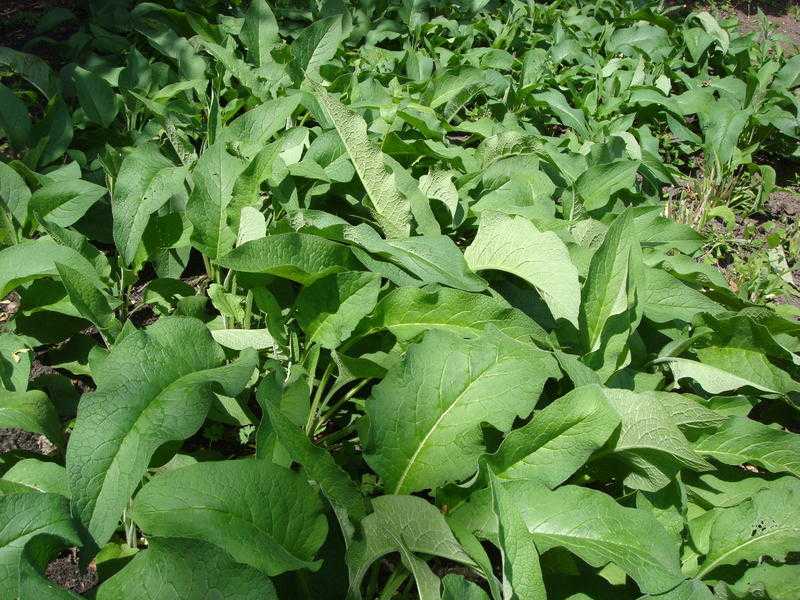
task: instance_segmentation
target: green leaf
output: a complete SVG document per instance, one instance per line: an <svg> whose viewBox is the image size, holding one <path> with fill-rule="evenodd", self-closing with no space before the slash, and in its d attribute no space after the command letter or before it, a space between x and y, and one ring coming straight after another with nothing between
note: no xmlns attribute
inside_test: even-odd
<svg viewBox="0 0 800 600"><path fill-rule="evenodd" d="M187 214L194 227L192 234L192 243L211 259L220 258L230 251L236 240L236 235L231 226L230 206L235 186L239 178L269 139L285 126L287 121L299 103L297 95L268 101L245 113L223 129L214 141L199 158L192 173L194 186L187 205Z"/></svg>
<svg viewBox="0 0 800 600"><path fill-rule="evenodd" d="M298 322L307 335L308 343L319 343L323 348L333 349L349 338L352 332L361 320L372 311L377 302L380 289L380 277L373 273L357 272L352 271L333 274L318 280L304 287L298 296L296 303L296 314Z"/></svg>
<svg viewBox="0 0 800 600"><path fill-rule="evenodd" d="M380 300L372 313L358 326L356 335L364 336L386 330L402 341L410 340L431 329L448 331L463 337L476 337L488 327L493 326L510 337L523 341L532 338L540 342L547 339L546 332L532 319L519 310L507 306L490 296L447 288L439 288L433 291L411 287L400 287L391 291Z"/></svg>
<svg viewBox="0 0 800 600"><path fill-rule="evenodd" d="M290 46L291 60L289 71L295 83L299 85L305 79L310 79L316 82L320 82L319 67L329 61L335 56L342 37L342 20L340 15L320 19L299 33Z"/></svg>
<svg viewBox="0 0 800 600"><path fill-rule="evenodd" d="M223 347L237 351L241 351L249 348L260 350L274 347L276 343L275 340L267 329L219 329L217 330L211 330L211 334L215 341Z"/></svg>
<svg viewBox="0 0 800 600"><path fill-rule="evenodd" d="M294 460L302 465L310 478L318 484L322 492L335 508L344 511L348 519L358 522L366 515L366 503L364 497L349 476L325 449L312 443L301 428L295 425L284 413L278 403L269 399L262 384L259 388L259 402L269 415L269 420L278 440Z"/></svg>
<svg viewBox="0 0 800 600"><path fill-rule="evenodd" d="M575 109L571 107L562 93L555 89L551 89L544 92L532 94L531 97L537 105L545 107L554 114L555 114L562 124L574 130L582 137L588 137L589 134L585 117L582 111Z"/></svg>
<svg viewBox="0 0 800 600"><path fill-rule="evenodd" d="M95 74L79 66L74 71L73 79L80 104L89 119L105 128L109 127L114 122L119 110L119 104L111 86L107 81Z"/></svg>
<svg viewBox="0 0 800 600"><path fill-rule="evenodd" d="M22 149L28 145L31 131L31 121L25 103L17 97L15 93L4 85L0 84L0 127L7 137L12 147L18 150Z"/></svg>
<svg viewBox="0 0 800 600"><path fill-rule="evenodd" d="M359 245L369 252L392 261L418 278L421 283L438 283L459 289L476 292L486 289L486 282L470 270L464 256L451 238L443 235L417 236L384 240L372 229L365 225L345 228L343 236L346 240ZM364 258L364 253L355 250L356 256L369 268L378 272L388 278L390 274L385 273L373 268L369 260ZM404 277L414 282L414 278L404 273Z"/></svg>
<svg viewBox="0 0 800 600"><path fill-rule="evenodd" d="M489 478L492 501L492 509L498 524L498 533L499 545L502 554L503 584L506 596L520 600L538 600L547 597L539 561L539 554L533 536L528 530L520 513L509 493L503 488L495 474L489 469Z"/></svg>
<svg viewBox="0 0 800 600"><path fill-rule="evenodd" d="M171 317L161 319L147 329L129 334L112 350L95 376L96 390L82 397L67 452L66 467L69 475L73 512L86 526L99 546L109 540L129 499L140 482L154 452L165 442L185 439L198 430L218 392L234 397L245 386L256 366L256 353L243 354L238 362L223 366L224 354L201 321L189 318Z"/></svg>
<svg viewBox="0 0 800 600"><path fill-rule="evenodd" d="M144 486L133 501L132 517L146 534L161 537L176 537L207 541L227 552L237 562L252 566L270 577L287 571L305 568L316 570L320 564L312 559L325 539L328 527L317 492L308 484L304 476L279 466L268 460L243 459L199 463L161 474Z"/></svg>
<svg viewBox="0 0 800 600"><path fill-rule="evenodd" d="M577 388L541 410L534 413L532 420L521 428L511 431L505 438L496 452L487 458L495 473L505 479L539 480L552 489L562 483L583 465L595 451L599 450L609 439L620 423L620 418L608 402L600 386L590 385Z"/></svg>
<svg viewBox="0 0 800 600"><path fill-rule="evenodd" d="M766 556L782 562L786 554L797 550L800 546L800 516L797 511L800 506L800 480L787 478L774 483L770 488L761 491L739 505L722 511L714 522L711 529L709 550L704 562L700 566L699 577L713 576L715 568L725 565L736 565L741 561L755 562Z"/></svg>
<svg viewBox="0 0 800 600"><path fill-rule="evenodd" d="M49 183L32 194L30 201L30 209L39 217L62 227L68 227L81 219L92 206L105 195L107 190L103 187L87 181L76 179Z"/></svg>
<svg viewBox="0 0 800 600"><path fill-rule="evenodd" d="M4 524L0 532L0 598L17 598L19 582L19 561L26 543L37 534L50 534L67 540L73 545L81 545L80 535L70 513L69 501L62 496L54 494L13 494L0 496L0 523Z"/></svg>
<svg viewBox="0 0 800 600"><path fill-rule="evenodd" d="M154 145L147 144L137 148L123 160L114 186L112 199L113 229L114 242L126 265L130 265L134 259L149 221L150 215L157 211L173 196L182 191L187 172L186 167L176 167L158 151Z"/></svg>
<svg viewBox="0 0 800 600"><path fill-rule="evenodd" d="M306 285L330 274L350 270L356 270L360 267L348 247L318 236L299 233L271 234L264 238L247 242L217 260L218 265L240 272L269 274L299 282Z"/></svg>
<svg viewBox="0 0 800 600"><path fill-rule="evenodd" d="M419 343L412 346L401 363L390 371L382 382L373 388L371 397L365 405L370 422L370 435L364 459L383 479L385 488L396 493L405 493L437 487L445 483L465 479L476 471L478 458L485 450L480 424L486 421L502 431L507 431L516 417L527 417L533 409L546 380L559 375L557 364L550 354L492 331L471 340L465 340L445 331L430 331Z"/></svg>
<svg viewBox="0 0 800 600"><path fill-rule="evenodd" d="M580 175L575 184L575 190L582 199L587 210L594 210L602 208L607 205L614 193L624 189L632 189L635 181L635 176L640 163L637 161L619 160L613 162L592 166Z"/></svg>
<svg viewBox="0 0 800 600"><path fill-rule="evenodd" d="M719 430L700 441L695 447L698 453L728 465L751 464L757 465L773 473L789 472L796 477L800 477L800 435L773 428L744 417L731 417Z"/></svg>
<svg viewBox="0 0 800 600"><path fill-rule="evenodd" d="M147 549L139 551L123 569L101 585L97 592L97 600L116 600L123 597L132 600L185 600L277 600L277 595L269 578L248 566L238 563L221 549L200 540L155 537L149 539Z"/></svg>
<svg viewBox="0 0 800 600"><path fill-rule="evenodd" d="M388 237L401 238L410 236L412 219L410 201L398 191L394 175L385 167L383 154L369 138L366 122L358 115L317 85L314 89L315 96L330 118L344 146L367 193L370 209L381 228Z"/></svg>
<svg viewBox="0 0 800 600"><path fill-rule="evenodd" d="M786 394L792 391L800 390L800 383L795 382L786 372L774 366L761 352L741 348L719 347L711 347L695 350L700 362L687 359L669 357L658 359L654 362L668 364L676 381L686 378L694 379L707 393L718 394L747 387L773 394Z"/></svg>
<svg viewBox="0 0 800 600"><path fill-rule="evenodd" d="M71 302L82 316L94 324L101 333L108 336L113 340L120 331L122 326L115 316L105 295L82 276L79 271L61 263L56 263L56 267L61 278L62 283L66 289Z"/></svg>
<svg viewBox="0 0 800 600"><path fill-rule="evenodd" d="M266 0L252 0L244 19L240 36L248 52L248 59L258 66L263 66L273 61L269 51L280 41L278 25L275 16Z"/></svg>
<svg viewBox="0 0 800 600"><path fill-rule="evenodd" d="M577 326L578 318L580 290L577 270L571 261L566 245L552 232L540 232L533 223L523 217L506 215L487 211L482 213L477 236L465 252L467 263L473 271L496 270L511 273L525 280L537 290L556 319L563 318Z"/></svg>
<svg viewBox="0 0 800 600"><path fill-rule="evenodd" d="M677 395L664 392L638 392L608 388L604 392L609 402L621 419L621 429L607 453L611 461L620 465L625 474L624 483L629 487L646 491L656 491L666 486L682 467L700 471L711 470L710 466L693 448L679 428L671 401Z"/></svg>
<svg viewBox="0 0 800 600"><path fill-rule="evenodd" d="M21 225L26 224L28 217L28 206L31 194L23 178L13 169L5 163L0 161L0 201L4 205L17 221Z"/></svg>
<svg viewBox="0 0 800 600"><path fill-rule="evenodd" d="M374 512L362 520L363 538L351 545L347 553L347 561L351 585L350 594L355 598L360 598L360 584L369 567L378 559L392 552L401 552L404 563L408 563L408 556L413 553L436 556L467 565L472 565L472 561L458 543L443 516L435 507L419 497L405 495L399 496L386 495L373 499Z"/></svg>
<svg viewBox="0 0 800 600"><path fill-rule="evenodd" d="M623 507L607 494L596 490L574 486L564 486L552 492L540 483L520 480L504 482L502 485L518 508L541 554L555 547L565 548L593 566L599 567L611 562L633 578L643 592L655 594L665 592L677 586L683 579L678 558L679 542L666 532L650 510ZM454 510L452 518L484 536L496 539L498 522L491 514L491 496L488 488L472 495L469 502Z"/></svg>
<svg viewBox="0 0 800 600"><path fill-rule="evenodd" d="M57 94L59 89L59 79L47 63L37 56L2 47L0 51L0 64L6 66L36 87L48 99Z"/></svg>
<svg viewBox="0 0 800 600"><path fill-rule="evenodd" d="M11 391L0 390L0 428L18 428L28 432L44 434L50 442L63 447L64 440L59 419L52 404L45 393L39 390L11 392Z"/></svg>
<svg viewBox="0 0 800 600"><path fill-rule="evenodd" d="M14 482L27 487L32 491L56 494L69 497L69 493L65 468L54 462L48 462L41 460L31 458L19 460L3 474L3 480Z"/></svg>
<svg viewBox="0 0 800 600"><path fill-rule="evenodd" d="M638 309L638 281L641 276L641 249L636 238L633 219L631 211L627 211L615 219L599 248L591 259L588 275L581 291L580 328L585 352L589 355L585 362L601 372L601 377L607 377L630 361L629 338L638 325L640 317Z"/></svg>

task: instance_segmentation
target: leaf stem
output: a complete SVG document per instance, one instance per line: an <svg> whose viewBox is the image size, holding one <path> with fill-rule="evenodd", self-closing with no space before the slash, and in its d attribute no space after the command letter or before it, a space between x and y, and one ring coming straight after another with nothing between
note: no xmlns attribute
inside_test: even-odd
<svg viewBox="0 0 800 600"><path fill-rule="evenodd" d="M321 379L320 380L315 392L310 409L309 414L305 428L306 435L308 435L311 431L316 419L316 415L321 401L323 393L331 374L332 374L334 363L330 362L326 368Z"/></svg>

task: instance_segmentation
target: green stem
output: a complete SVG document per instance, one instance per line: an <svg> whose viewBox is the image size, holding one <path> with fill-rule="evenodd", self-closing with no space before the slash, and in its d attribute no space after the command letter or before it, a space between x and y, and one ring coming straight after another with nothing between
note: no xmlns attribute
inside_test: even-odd
<svg viewBox="0 0 800 600"><path fill-rule="evenodd" d="M357 425L357 421L354 421L349 425L339 430L334 432L327 436L323 439L326 443L330 443L338 441L346 437L356 431Z"/></svg>
<svg viewBox="0 0 800 600"><path fill-rule="evenodd" d="M392 573L377 600L389 600L394 596L397 591L403 584L409 576L409 572L400 564L397 569Z"/></svg>
<svg viewBox="0 0 800 600"><path fill-rule="evenodd" d="M328 421L339 409L343 405L350 400L371 380L369 379L364 379L350 390L327 410L320 418L317 423L317 427L318 427Z"/></svg>
<svg viewBox="0 0 800 600"><path fill-rule="evenodd" d="M315 422L318 409L320 403L329 378L333 370L334 363L330 362L327 366L319 383L316 389L305 428L306 436L310 433Z"/></svg>

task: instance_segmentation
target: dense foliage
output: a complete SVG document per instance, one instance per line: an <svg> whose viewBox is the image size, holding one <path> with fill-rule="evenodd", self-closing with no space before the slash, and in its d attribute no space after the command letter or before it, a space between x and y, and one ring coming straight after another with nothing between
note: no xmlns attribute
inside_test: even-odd
<svg viewBox="0 0 800 600"><path fill-rule="evenodd" d="M649 4L620 0L543 4L513 0L405 0L227 3L195 0L156 3L97 0L76 34L56 44L60 70L31 54L0 47L0 125L7 140L0 176L3 222L0 297L7 297L0 351L0 426L45 435L55 450L39 457L18 450L0 457L0 597L39 600L78 597L46 580L45 565L72 546L98 571L97 600L362 598L691 600L800 597L800 323L729 284L705 256L705 226L761 207L775 184L775 170L756 156L800 159L800 56L701 11L679 16ZM780 240L770 249L785 266L792 247Z"/></svg>

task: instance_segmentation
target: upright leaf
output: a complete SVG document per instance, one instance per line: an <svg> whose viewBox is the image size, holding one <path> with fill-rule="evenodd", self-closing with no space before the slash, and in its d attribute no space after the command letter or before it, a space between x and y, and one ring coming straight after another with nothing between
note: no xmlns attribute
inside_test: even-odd
<svg viewBox="0 0 800 600"><path fill-rule="evenodd" d="M394 174L390 172L385 165L382 153L369 138L366 123L362 118L323 89L318 86L314 88L316 97L329 115L367 193L369 205L378 223L388 237L402 238L410 236L412 219L410 202L398 191Z"/></svg>
<svg viewBox="0 0 800 600"><path fill-rule="evenodd" d="M73 512L86 526L98 544L102 545L110 538L129 499L140 482L154 452L165 442L187 438L199 428L218 392L234 396L245 386L256 365L255 353L245 355L236 363L223 366L224 354L201 321L189 318L174 317L161 319L147 329L128 334L104 360L102 369L95 374L96 390L82 397L67 452L66 464L69 478Z"/></svg>
<svg viewBox="0 0 800 600"><path fill-rule="evenodd" d="M135 256L151 214L159 210L170 198L181 191L187 172L185 167L177 167L162 155L155 146L148 144L137 148L123 160L114 186L112 202L113 234L115 244L125 263L130 265Z"/></svg>

